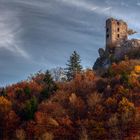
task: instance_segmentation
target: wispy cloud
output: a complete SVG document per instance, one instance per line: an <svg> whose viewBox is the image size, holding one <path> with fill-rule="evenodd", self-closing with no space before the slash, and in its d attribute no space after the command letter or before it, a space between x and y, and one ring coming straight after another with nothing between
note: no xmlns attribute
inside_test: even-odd
<svg viewBox="0 0 140 140"><path fill-rule="evenodd" d="M105 7L97 5L92 2L93 3L86 2L82 0L57 0L63 2L68 5L77 6L75 7L81 8L85 10L93 11L97 13L102 13L107 11L111 9L112 7L105 6L107 7L103 6Z"/></svg>
<svg viewBox="0 0 140 140"><path fill-rule="evenodd" d="M84 10L89 10L93 11L99 8L98 7L98 6L91 4L90 4L86 2L81 0L82 1L78 0L57 0L63 2L68 5L77 6L75 7L86 9Z"/></svg>
<svg viewBox="0 0 140 140"><path fill-rule="evenodd" d="M112 9L112 7L109 7L105 8L101 11L104 12L108 11Z"/></svg>
<svg viewBox="0 0 140 140"><path fill-rule="evenodd" d="M137 5L140 6L140 2L137 2Z"/></svg>
<svg viewBox="0 0 140 140"><path fill-rule="evenodd" d="M122 1L121 4L121 6L126 7L128 7L128 4L127 3Z"/></svg>
<svg viewBox="0 0 140 140"><path fill-rule="evenodd" d="M20 46L20 39L19 34L21 29L20 26L20 22L17 17L16 13L15 13L12 11L0 11L2 13L0 17L0 49L5 49L9 51L15 55L17 56L21 56L25 58L29 58L29 56L26 51L21 47L23 46Z"/></svg>
<svg viewBox="0 0 140 140"><path fill-rule="evenodd" d="M137 18L134 17L138 16L132 11L133 12L129 14L129 17L128 14L126 12L122 12L126 10L119 8L119 9L118 11L118 7L113 8L112 6L114 5L111 5L109 0L106 0L104 5L99 5L98 3L98 5L93 2L88 2L84 0L58 0L56 1L60 1L68 5L74 6L80 9L91 11L95 13L99 14L103 16L112 17L110 16L117 18L123 19L127 21L129 25L137 29L140 29L140 20ZM121 1L120 6L127 7L128 10L128 4L124 2L122 2ZM137 2L137 5L140 6L140 2ZM118 4L117 1L116 3ZM133 16L130 16L131 15Z"/></svg>

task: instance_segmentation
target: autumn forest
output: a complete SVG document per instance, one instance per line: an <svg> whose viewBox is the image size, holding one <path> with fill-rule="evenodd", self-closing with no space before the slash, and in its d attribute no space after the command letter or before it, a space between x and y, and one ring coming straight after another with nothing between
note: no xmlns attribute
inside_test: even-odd
<svg viewBox="0 0 140 140"><path fill-rule="evenodd" d="M140 68L140 60L132 60L126 59L118 63L114 63L108 68L104 74L100 74L90 69L83 70L80 61L80 57L75 51L68 62L66 70L67 79L59 81L55 81L49 72L50 71L43 72L39 72L31 76L26 80L20 82L0 89L0 139L7 140L94 140L136 140L140 139Z"/></svg>

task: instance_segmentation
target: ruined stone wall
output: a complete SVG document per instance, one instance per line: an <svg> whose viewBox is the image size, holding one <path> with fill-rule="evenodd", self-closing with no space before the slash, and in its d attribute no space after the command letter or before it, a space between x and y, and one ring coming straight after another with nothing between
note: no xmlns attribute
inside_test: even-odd
<svg viewBox="0 0 140 140"><path fill-rule="evenodd" d="M133 40L128 40L126 41L122 44L120 44L120 47L117 47L116 46L115 51L114 55L115 59L121 59L123 57L125 57L123 56L130 52L134 53L132 52L136 51L140 49L140 40L136 39L131 39Z"/></svg>
<svg viewBox="0 0 140 140"><path fill-rule="evenodd" d="M127 33L128 29L127 25L124 21L120 20L116 20L116 19L111 18L107 20L106 23L106 50L108 51L112 49L118 45L116 44L118 44L123 41L128 39L128 37Z"/></svg>

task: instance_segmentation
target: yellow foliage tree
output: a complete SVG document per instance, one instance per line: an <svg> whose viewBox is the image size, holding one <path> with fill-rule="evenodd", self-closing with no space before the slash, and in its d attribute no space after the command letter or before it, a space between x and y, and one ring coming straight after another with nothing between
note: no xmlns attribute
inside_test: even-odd
<svg viewBox="0 0 140 140"><path fill-rule="evenodd" d="M2 96L0 98L0 121L1 119L0 124L0 139L2 139L7 138L6 123L6 117L9 112L10 112L12 104L9 100Z"/></svg>
<svg viewBox="0 0 140 140"><path fill-rule="evenodd" d="M130 82L133 86L134 87L140 87L139 79L140 77L140 65L136 65L132 71L131 70L130 78Z"/></svg>
<svg viewBox="0 0 140 140"><path fill-rule="evenodd" d="M10 111L11 107L12 103L11 105L11 101L10 101L4 97L2 95L0 98L0 113L4 113L4 114Z"/></svg>
<svg viewBox="0 0 140 140"><path fill-rule="evenodd" d="M128 99L124 97L120 102L119 105L118 111L120 118L120 122L122 127L121 128L122 132L127 130L131 128L132 123L134 122L135 114L135 108L134 104L129 101L128 100Z"/></svg>
<svg viewBox="0 0 140 140"><path fill-rule="evenodd" d="M134 67L134 71L138 74L140 74L140 65L138 65Z"/></svg>

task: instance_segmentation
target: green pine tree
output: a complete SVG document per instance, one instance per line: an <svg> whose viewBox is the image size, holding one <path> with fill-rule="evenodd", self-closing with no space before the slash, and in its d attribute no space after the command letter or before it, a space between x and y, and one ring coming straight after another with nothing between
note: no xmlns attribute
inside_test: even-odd
<svg viewBox="0 0 140 140"><path fill-rule="evenodd" d="M81 72L82 68L82 65L80 64L81 62L80 56L75 50L70 57L69 61L68 59L68 64L65 65L67 65L66 72L67 77L69 81L73 79L76 73L77 73Z"/></svg>
<svg viewBox="0 0 140 140"><path fill-rule="evenodd" d="M23 115L25 120L32 120L34 117L34 115L37 110L38 103L36 97L32 97L30 100L26 101L24 110L23 111Z"/></svg>
<svg viewBox="0 0 140 140"><path fill-rule="evenodd" d="M44 88L42 92L41 93L41 100L48 98L49 96L55 92L58 88L51 75L49 71L47 70L44 76L43 82L45 87Z"/></svg>

